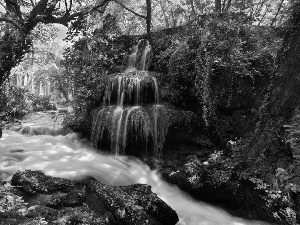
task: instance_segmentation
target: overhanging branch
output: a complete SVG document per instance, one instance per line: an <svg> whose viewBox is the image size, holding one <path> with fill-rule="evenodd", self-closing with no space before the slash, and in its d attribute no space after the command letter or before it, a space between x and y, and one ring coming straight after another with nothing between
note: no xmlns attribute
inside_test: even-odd
<svg viewBox="0 0 300 225"><path fill-rule="evenodd" d="M142 15L138 13L137 13L129 8L125 6L125 5L120 2L116 0L111 0L118 4L125 9L130 12L139 17L144 18L142 19L147 19L146 16Z"/></svg>
<svg viewBox="0 0 300 225"><path fill-rule="evenodd" d="M11 5L13 7L16 14L19 18L22 22L23 20L22 13L20 7L20 6L17 1L9 0L5 0L6 4L7 5Z"/></svg>
<svg viewBox="0 0 300 225"><path fill-rule="evenodd" d="M3 22L7 22L11 24L16 28L18 29L22 36L24 36L24 33L22 28L14 21L8 18L4 17L0 17L0 22L3 21Z"/></svg>
<svg viewBox="0 0 300 225"><path fill-rule="evenodd" d="M103 13L106 7L111 0L103 0L101 3L93 7L88 7L77 13L71 14L70 14L69 10L65 12L65 14L59 17L56 17L50 14L44 15L36 15L35 21L37 22L35 23L41 22L46 24L49 23L58 23L67 26L69 22L77 18L78 17L86 15L94 11L98 11L99 12L99 9L103 7L102 11L101 9L100 12L101 13Z"/></svg>

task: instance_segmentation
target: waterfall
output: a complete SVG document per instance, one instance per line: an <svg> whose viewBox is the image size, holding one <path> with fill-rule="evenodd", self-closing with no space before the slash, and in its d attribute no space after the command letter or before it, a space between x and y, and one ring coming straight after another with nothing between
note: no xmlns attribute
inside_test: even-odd
<svg viewBox="0 0 300 225"><path fill-rule="evenodd" d="M151 171L150 168L135 158L122 156L114 156L108 155L94 149L85 141L79 138L77 134L71 132L65 136L61 135L54 136L44 135L35 136L23 135L14 131L4 130L0 143L0 177L5 180L11 180L12 175L18 170L26 169L37 170L42 170L48 175L62 177L70 179L79 180L88 177L93 177L102 183L114 185L126 185L138 183L145 183L151 185L153 191L164 201L176 211L180 219L177 225L269 225L260 221L250 221L234 217L220 209L192 199L192 197L181 191L176 187L165 182L156 171ZM37 117L29 118L29 124L33 123L38 127L42 125ZM138 109L135 107L130 114L132 114Z"/></svg>
<svg viewBox="0 0 300 225"><path fill-rule="evenodd" d="M148 40L140 40L136 46L134 46L130 54L127 58L127 68L124 73L112 74L106 87L102 106L94 110L93 115L93 125L91 138L94 145L103 149L109 146L112 153L122 155L126 154L138 156L147 156L151 155L160 157L163 144L167 131L165 127L167 124L163 118L165 113L163 105L160 105L159 98L159 88L157 80L150 72L146 71L149 67L152 50Z"/></svg>
<svg viewBox="0 0 300 225"><path fill-rule="evenodd" d="M150 44L148 40L143 39L139 41L137 45L133 47L130 54L128 55L127 60L127 66L126 71L130 70L147 71L150 65L150 61L152 53L152 49Z"/></svg>

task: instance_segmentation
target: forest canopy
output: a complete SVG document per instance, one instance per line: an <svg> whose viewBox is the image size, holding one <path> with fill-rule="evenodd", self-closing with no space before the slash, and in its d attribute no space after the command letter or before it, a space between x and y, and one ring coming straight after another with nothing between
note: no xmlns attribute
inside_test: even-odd
<svg viewBox="0 0 300 225"><path fill-rule="evenodd" d="M273 1L269 0L251 0L245 1L217 0L213 1L183 0L170 1L166 0L148 0L144 1L126 0L78 1L67 0L63 1L55 0L51 1L45 0L38 1L10 0L0 0L1 49L1 73L0 85L7 79L10 71L22 58L26 52L30 51L30 47L32 43L32 33L34 29L39 23L46 24L57 23L69 26L71 21L77 21L83 18L87 20L85 27L91 30L100 25L102 20L106 14L111 14L115 19L122 34L134 35L178 26L183 25L195 19L201 15L213 13L234 13L243 14L247 19L247 23L262 26L279 27L285 22L287 14L290 8L290 4L288 1L280 0Z"/></svg>
<svg viewBox="0 0 300 225"><path fill-rule="evenodd" d="M252 105L239 104L236 100L247 97L247 102L252 102L253 97L259 95L265 89L252 90L257 83L268 80L275 62L276 53L280 44L280 33L285 26L287 15L290 11L290 2L281 0L242 0L209 0L205 1L191 0L151 0L139 1L135 0L51 1L46 0L36 1L0 0L0 10L1 42L0 49L0 86L9 81L33 93L39 92L51 83L47 91L56 90L61 99L68 101L75 98L75 108L84 110L95 106L101 100L108 74L120 71L124 54L135 44L140 35L150 38L153 44L154 58L150 69L163 74L162 82L166 84L163 98L175 105L201 113L207 126L220 120L219 110L231 113L232 109L251 108ZM218 76L207 75L206 79L202 75L207 69L206 63L211 63L215 75L220 70L227 71L228 77L222 79L229 82L225 89L221 86L219 96L211 96L215 92L210 89L216 88ZM67 39L69 47L57 41L57 27L52 24L61 24L68 27ZM249 85L242 77L251 77L254 86ZM191 101L197 102L197 109L189 107ZM209 79L213 79L214 87L210 86ZM177 65L177 61L182 61L183 65ZM224 125L216 126L225 130ZM260 103L256 102L255 111Z"/></svg>

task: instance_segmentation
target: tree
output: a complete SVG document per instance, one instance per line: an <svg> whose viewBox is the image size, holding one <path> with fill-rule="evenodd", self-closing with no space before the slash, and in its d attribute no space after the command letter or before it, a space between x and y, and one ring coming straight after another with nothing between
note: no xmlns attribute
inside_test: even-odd
<svg viewBox="0 0 300 225"><path fill-rule="evenodd" d="M277 66L272 76L271 82L269 86L268 91L263 104L260 109L260 119L257 125L255 138L250 144L250 150L248 149L246 154L251 161L250 163L254 166L253 159L254 159L259 163L269 156L276 155L276 151L281 151L280 147L283 141L280 135L279 136L283 123L293 115L294 111L300 104L300 88L299 90L300 80L299 76L300 70L299 62L300 58L299 52L300 48L300 1L298 0L293 3L291 16L288 21L282 46L277 57Z"/></svg>
<svg viewBox="0 0 300 225"><path fill-rule="evenodd" d="M32 1L20 0L22 1L14 0L1 0L0 3L1 8L0 13L0 22L4 22L5 25L1 25L0 48L0 86L6 81L12 68L20 62L25 53L29 51L32 41L30 35L34 28L40 23L48 24L51 23L58 23L67 26L70 21L83 17L89 13L97 11L103 13L110 0L93 1L89 3L91 1L69 0L48 0Z"/></svg>
<svg viewBox="0 0 300 225"><path fill-rule="evenodd" d="M118 0L112 0L116 3L136 16L146 20L146 28L148 36L150 39L151 24L151 20L152 16L151 15L152 11L151 6L151 0L146 0L146 15L143 15L136 12L128 7L120 1Z"/></svg>
<svg viewBox="0 0 300 225"><path fill-rule="evenodd" d="M221 0L215 0L215 12L221 13Z"/></svg>
<svg viewBox="0 0 300 225"><path fill-rule="evenodd" d="M276 21L278 15L282 7L283 3L284 0L280 0L282 1L279 3L278 9L273 20L272 21L270 26L272 27L273 25Z"/></svg>

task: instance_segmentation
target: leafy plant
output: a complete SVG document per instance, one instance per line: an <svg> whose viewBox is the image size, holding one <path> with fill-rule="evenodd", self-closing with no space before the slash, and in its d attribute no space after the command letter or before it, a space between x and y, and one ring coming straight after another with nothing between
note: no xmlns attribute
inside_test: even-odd
<svg viewBox="0 0 300 225"><path fill-rule="evenodd" d="M133 45L131 43L133 39L126 36L121 36L120 30L116 24L115 17L108 15L104 19L102 28L93 29L92 31L81 31L85 35L75 41L73 46L67 49L64 53L65 59L62 63L66 69L64 76L73 87L73 98L74 114L69 117L69 121L73 121L75 127L88 130L89 126L89 114L92 109L100 105L103 98L105 87L109 78L109 74L119 72L121 68L119 68L115 65L122 65L123 56L128 49ZM81 20L74 23L68 38L70 39L77 34L84 24L88 23L90 21Z"/></svg>
<svg viewBox="0 0 300 225"><path fill-rule="evenodd" d="M21 197L15 194L14 193L13 188L9 183L5 183L5 184L0 186L0 212L5 212L14 210L15 211L20 212L21 215L23 210L27 211L27 205Z"/></svg>
<svg viewBox="0 0 300 225"><path fill-rule="evenodd" d="M206 16L164 36L154 35L154 49L158 54L154 59L153 69L163 72L162 79L163 100L170 102L177 106L194 111L201 115L206 126L213 136L223 140L242 135L247 131L253 130L259 107L261 105L275 67L275 59L277 51L281 44L281 40L272 29L262 29L258 27L252 26L245 22L243 16L236 13L220 15L214 15Z"/></svg>
<svg viewBox="0 0 300 225"><path fill-rule="evenodd" d="M56 105L54 101L51 101L51 97L50 95L40 96L36 95L38 96L34 96L32 103L33 111L39 111L52 110L56 110Z"/></svg>

